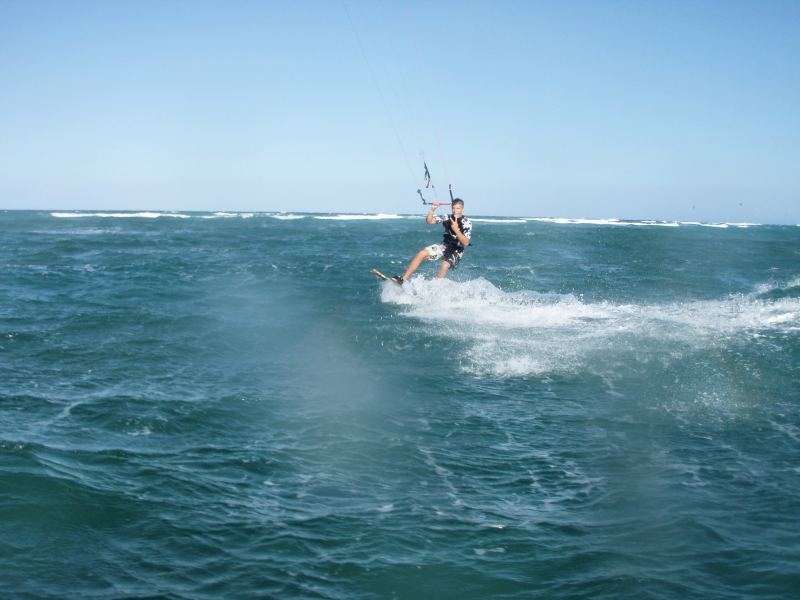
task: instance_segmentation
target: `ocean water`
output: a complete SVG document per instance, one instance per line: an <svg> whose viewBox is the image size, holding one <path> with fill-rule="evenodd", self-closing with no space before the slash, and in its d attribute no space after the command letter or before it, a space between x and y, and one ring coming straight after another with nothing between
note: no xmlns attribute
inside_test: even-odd
<svg viewBox="0 0 800 600"><path fill-rule="evenodd" d="M800 586L800 226L474 218L474 244L450 279L439 282L430 263L402 288L375 280L371 267L398 274L417 249L441 238L420 216L210 213L16 212L0 212L0 596L7 598L520 598L574 599L792 598Z"/></svg>

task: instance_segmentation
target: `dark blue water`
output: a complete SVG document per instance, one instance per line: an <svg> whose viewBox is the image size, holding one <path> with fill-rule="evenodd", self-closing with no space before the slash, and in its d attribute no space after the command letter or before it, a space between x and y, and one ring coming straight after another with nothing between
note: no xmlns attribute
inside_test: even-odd
<svg viewBox="0 0 800 600"><path fill-rule="evenodd" d="M130 214L4 212L0 214L0 595L17 598L658 598L791 598L800 585L800 227L475 219L473 245L450 279L436 282L431 264L403 288L377 282L370 268L400 273L416 250L441 238L422 218L348 218L322 215Z"/></svg>

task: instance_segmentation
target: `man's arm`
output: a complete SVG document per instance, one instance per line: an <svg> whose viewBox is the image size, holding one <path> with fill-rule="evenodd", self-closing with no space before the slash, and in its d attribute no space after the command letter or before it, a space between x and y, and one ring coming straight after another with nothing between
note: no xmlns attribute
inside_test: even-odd
<svg viewBox="0 0 800 600"><path fill-rule="evenodd" d="M439 205L434 203L433 205L432 203L426 218L426 222L431 225L436 224L436 222L435 211L438 206Z"/></svg>
<svg viewBox="0 0 800 600"><path fill-rule="evenodd" d="M471 240L461 231L458 225L457 219L451 217L451 229L458 239L461 244L465 247L469 245Z"/></svg>

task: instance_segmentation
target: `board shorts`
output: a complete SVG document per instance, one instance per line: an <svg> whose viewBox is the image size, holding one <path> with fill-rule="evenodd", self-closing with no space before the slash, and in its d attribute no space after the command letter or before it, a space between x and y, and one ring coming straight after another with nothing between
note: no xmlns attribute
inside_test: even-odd
<svg viewBox="0 0 800 600"><path fill-rule="evenodd" d="M463 256L463 251L460 251L453 247L442 244L433 244L425 248L429 255L428 261L429 260L433 261L441 259L451 264L451 268L455 268Z"/></svg>

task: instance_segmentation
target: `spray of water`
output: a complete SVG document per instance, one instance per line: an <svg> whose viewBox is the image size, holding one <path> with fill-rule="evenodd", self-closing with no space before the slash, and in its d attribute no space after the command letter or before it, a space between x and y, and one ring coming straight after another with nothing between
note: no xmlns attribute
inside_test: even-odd
<svg viewBox="0 0 800 600"><path fill-rule="evenodd" d="M484 279L462 282L416 278L402 287L386 285L381 294L382 301L398 306L406 318L423 324L431 334L458 341L463 350L462 363L464 369L476 375L503 376L534 376L553 373L601 372L604 364L611 370L620 362L663 360L725 345L736 337L759 337L774 331L791 332L800 330L800 297L770 297L775 289L789 286L761 287L752 294L731 296L720 300L685 301L661 304L628 304L608 302L587 302L573 295L528 292L505 292Z"/></svg>

